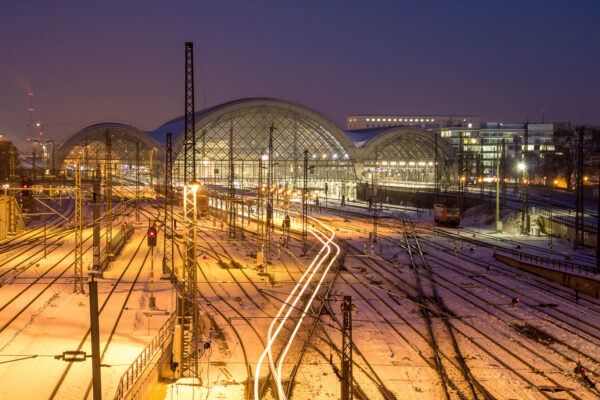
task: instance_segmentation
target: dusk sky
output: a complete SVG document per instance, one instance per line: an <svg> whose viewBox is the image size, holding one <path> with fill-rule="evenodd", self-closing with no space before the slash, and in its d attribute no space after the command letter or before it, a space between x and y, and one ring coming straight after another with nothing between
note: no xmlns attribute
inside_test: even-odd
<svg viewBox="0 0 600 400"><path fill-rule="evenodd" d="M275 97L296 102L320 112L344 128L347 114L370 113L467 114L480 115L483 121L523 122L528 115L530 121L540 121L543 108L547 122L564 121L593 124L600 123L600 54L600 1L363 1L194 1L55 1L4 1L0 9L0 131L19 144L29 135L28 90L35 92L36 118L46 125L45 138L59 141L90 123L119 120L149 131L184 112L183 83L184 41L194 41L197 109L213 105L237 98L259 96Z"/></svg>

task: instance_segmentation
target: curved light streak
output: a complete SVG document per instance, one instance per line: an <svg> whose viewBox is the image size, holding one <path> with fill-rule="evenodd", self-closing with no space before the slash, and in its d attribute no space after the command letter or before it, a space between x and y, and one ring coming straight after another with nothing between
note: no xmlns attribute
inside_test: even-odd
<svg viewBox="0 0 600 400"><path fill-rule="evenodd" d="M314 259L283 304L278 313L269 326L268 335L268 343L264 351L258 361L255 373L254 390L255 399L259 399L259 382L261 365L268 354L269 360L269 366L275 380L279 397L286 398L281 384L281 380L279 375L275 369L272 353L272 347L280 332L283 327L314 276L326 258L331 252L331 248L329 245L335 237L334 231L328 228L333 235L325 242L313 230L309 230L323 245L320 251ZM290 305L290 300L298 290L303 281L310 273L310 275L293 301ZM279 324L274 334L272 332L275 325L279 320ZM284 317L282 317L280 322L280 316L287 307L287 311ZM312 218L310 218L323 226L325 225L321 222ZM327 249L327 253L322 256L323 252ZM316 231L326 237L322 232ZM311 301L315 298L313 294ZM317 260L321 260L316 265ZM335 256L331 261L335 260Z"/></svg>
<svg viewBox="0 0 600 400"><path fill-rule="evenodd" d="M323 227L331 232L331 236L328 240L327 245L332 244L336 249L336 253L327 266L320 279L312 295L307 303L295 328L291 335L285 348L280 358L277 371L277 379L280 385L281 379L283 363L299 328L311 305L323 281L340 252L340 247L332 240L335 238L335 234L333 230L324 224L317 220ZM282 390L281 397L284 400L288 400L285 394ZM326 235L319 231L319 233L326 237ZM324 257L321 262L325 259Z"/></svg>

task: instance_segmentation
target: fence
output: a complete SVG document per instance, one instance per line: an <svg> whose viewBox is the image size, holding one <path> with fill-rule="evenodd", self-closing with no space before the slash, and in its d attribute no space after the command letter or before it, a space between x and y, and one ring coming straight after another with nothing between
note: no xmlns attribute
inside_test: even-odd
<svg viewBox="0 0 600 400"><path fill-rule="evenodd" d="M593 274L597 272L595 266L584 265L555 259L546 257L524 253L508 249L497 249L498 252L510 254L514 259L535 265L551 267L551 268L561 270L570 270L573 272L577 271L578 273Z"/></svg>
<svg viewBox="0 0 600 400"><path fill-rule="evenodd" d="M553 221L562 222L570 226L575 226L575 216L570 216L553 213L551 218ZM597 232L597 223L588 219L584 217L583 222L583 229L594 233ZM549 218L550 217L550 213L548 209L543 209L542 214L543 215Z"/></svg>
<svg viewBox="0 0 600 400"><path fill-rule="evenodd" d="M161 327L156 335L149 344L136 359L125 372L120 379L114 399L117 400L121 400L125 399L128 392L135 384L157 353L163 351L163 344L172 337L174 325L176 318L176 313L173 313Z"/></svg>

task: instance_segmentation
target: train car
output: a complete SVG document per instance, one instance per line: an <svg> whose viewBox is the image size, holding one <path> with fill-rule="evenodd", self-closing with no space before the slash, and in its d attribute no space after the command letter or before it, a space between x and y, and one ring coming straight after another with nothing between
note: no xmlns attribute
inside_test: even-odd
<svg viewBox="0 0 600 400"><path fill-rule="evenodd" d="M434 221L439 225L458 226L460 223L460 209L457 207L449 207L445 205L436 204L434 207Z"/></svg>
<svg viewBox="0 0 600 400"><path fill-rule="evenodd" d="M208 215L209 207L209 199L207 195L201 194L203 195L198 195L197 200L197 211L200 216L204 216Z"/></svg>

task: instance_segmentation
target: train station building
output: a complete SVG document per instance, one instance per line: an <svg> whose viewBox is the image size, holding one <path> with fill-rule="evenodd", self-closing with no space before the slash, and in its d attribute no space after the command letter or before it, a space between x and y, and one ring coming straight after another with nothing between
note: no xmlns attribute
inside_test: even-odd
<svg viewBox="0 0 600 400"><path fill-rule="evenodd" d="M307 186L312 191L335 198L356 196L357 185L362 182L377 185L433 184L435 177L435 160L440 165L439 172L440 182L448 184L455 179L456 152L448 142L436 139L436 133L419 126L379 127L345 131L324 116L304 106L276 99L262 98L247 98L233 101L199 111L195 115L196 161L196 178L208 185L227 186L230 180L230 159L233 158L235 188L256 188L261 177L266 178L263 161L272 158L273 176L272 183L283 189L294 190L303 186L306 153L307 163ZM51 169L70 172L78 162L85 175L111 167L115 175L122 174L125 182L139 180L146 183L162 184L164 177L164 165L167 133L171 133L174 165L173 178L176 185L183 183L184 116L169 121L152 131L145 132L133 126L108 122L89 126L70 136L51 152ZM268 151L272 139L272 153Z"/></svg>

